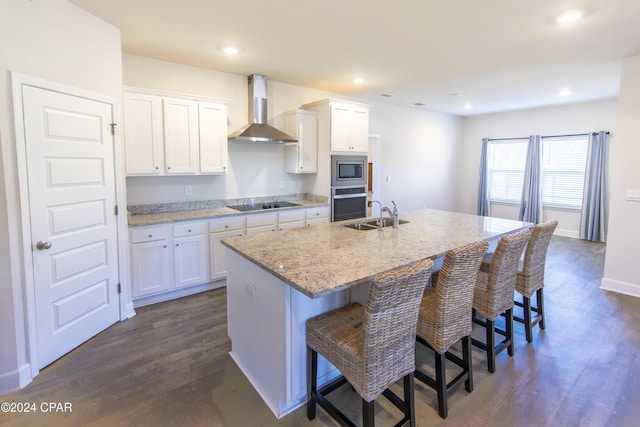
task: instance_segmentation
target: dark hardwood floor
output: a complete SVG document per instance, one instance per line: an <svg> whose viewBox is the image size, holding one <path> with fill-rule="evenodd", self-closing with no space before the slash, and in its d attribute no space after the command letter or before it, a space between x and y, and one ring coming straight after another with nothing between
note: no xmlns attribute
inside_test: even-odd
<svg viewBox="0 0 640 427"><path fill-rule="evenodd" d="M307 421L304 407L277 421L228 355L230 343L226 333L226 296L223 288L192 296L138 309L134 318L118 323L44 369L34 381L22 390L0 397L0 402L36 403L37 413L12 414L0 413L0 425L7 426L256 426L336 426L321 409L313 422ZM512 359L505 352L498 355L495 375L487 372L485 355L476 348L473 353L475 389L469 395L462 386L449 399L449 418L443 421L437 414L435 392L416 382L417 426L640 426L640 299L599 290L605 245L554 236L549 249L545 292L547 316L547 331L534 330L534 343L526 343L523 326L516 323L516 352ZM349 415L357 418L360 413L359 399L347 386L335 392L335 398ZM376 426L391 426L401 415L382 398L376 405ZM42 402L71 403L72 413L44 413L39 409ZM419 360L427 364L433 357L421 348L418 352Z"/></svg>

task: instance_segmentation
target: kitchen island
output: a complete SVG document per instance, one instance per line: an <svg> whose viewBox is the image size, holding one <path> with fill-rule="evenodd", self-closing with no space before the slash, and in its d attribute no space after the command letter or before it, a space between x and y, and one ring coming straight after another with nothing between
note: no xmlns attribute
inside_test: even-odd
<svg viewBox="0 0 640 427"><path fill-rule="evenodd" d="M222 242L227 248L227 283L228 331L232 346L231 356L276 416L280 418L306 402L306 362L305 323L308 318L354 301L366 301L369 281L376 274L426 258L437 260L447 251L480 240L497 240L500 236L533 226L523 222L427 209L401 213L401 219L407 222L397 228L387 227L377 230L358 230L342 226L355 220L226 239ZM339 374L329 363L321 359L319 363L319 385L333 378Z"/></svg>

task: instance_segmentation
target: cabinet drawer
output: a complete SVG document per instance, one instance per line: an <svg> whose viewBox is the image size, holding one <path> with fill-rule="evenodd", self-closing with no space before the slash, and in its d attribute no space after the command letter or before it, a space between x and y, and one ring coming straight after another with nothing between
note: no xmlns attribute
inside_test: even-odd
<svg viewBox="0 0 640 427"><path fill-rule="evenodd" d="M274 213L266 213L250 215L246 216L246 222L247 228L254 227L275 225L277 218L277 213L273 212Z"/></svg>
<svg viewBox="0 0 640 427"><path fill-rule="evenodd" d="M168 235L168 231L167 227L154 227L152 228L145 228L141 229L137 228L131 230L131 243L137 243L154 241L158 240L167 239Z"/></svg>
<svg viewBox="0 0 640 427"><path fill-rule="evenodd" d="M278 213L278 222L281 223L291 222L298 221L304 221L304 213L305 213L303 209L295 209L293 210L289 210Z"/></svg>
<svg viewBox="0 0 640 427"><path fill-rule="evenodd" d="M306 211L306 216L307 220L309 220L319 218L328 218L329 216L329 207L324 206L322 207L308 208Z"/></svg>
<svg viewBox="0 0 640 427"><path fill-rule="evenodd" d="M174 225L173 229L173 233L174 237L182 237L191 235L195 235L204 234L207 228L207 223L204 221L199 222L180 224Z"/></svg>
<svg viewBox="0 0 640 427"><path fill-rule="evenodd" d="M241 230L243 226L244 217L240 216L234 217L227 217L219 219L209 221L209 232L220 232L234 230Z"/></svg>

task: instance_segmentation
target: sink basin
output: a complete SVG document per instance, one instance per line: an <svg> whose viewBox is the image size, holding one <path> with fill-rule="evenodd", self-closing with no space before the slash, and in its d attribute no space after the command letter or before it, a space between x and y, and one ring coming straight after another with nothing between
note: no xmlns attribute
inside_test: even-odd
<svg viewBox="0 0 640 427"><path fill-rule="evenodd" d="M365 223L350 223L352 224L347 224L343 225L344 227L351 228L357 230L371 230L378 229L378 227L374 225L372 225Z"/></svg>
<svg viewBox="0 0 640 427"><path fill-rule="evenodd" d="M383 218L382 221L382 227L386 227L394 225L393 224L393 220L390 218ZM370 220L365 222L365 224L370 225L376 227L378 227L379 221L379 219L373 219L375 220ZM399 224L404 224L409 222L410 221L403 220L399 220Z"/></svg>
<svg viewBox="0 0 640 427"><path fill-rule="evenodd" d="M345 227L363 231L366 230L372 230L379 229L378 223L379 219L375 219L366 221L363 222L346 224L342 225ZM392 218L383 218L382 227L388 227L393 225ZM405 220L399 220L399 224L405 224L410 222Z"/></svg>

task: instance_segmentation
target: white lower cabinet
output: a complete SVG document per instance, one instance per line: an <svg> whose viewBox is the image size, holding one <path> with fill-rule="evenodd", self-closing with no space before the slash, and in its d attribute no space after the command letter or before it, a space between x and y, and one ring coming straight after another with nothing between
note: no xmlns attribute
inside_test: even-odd
<svg viewBox="0 0 640 427"><path fill-rule="evenodd" d="M248 235L260 232L273 231L277 229L277 212L268 212L264 213L251 214L246 216L246 234Z"/></svg>
<svg viewBox="0 0 640 427"><path fill-rule="evenodd" d="M226 285L225 279L227 275L227 249L220 242L225 238L300 227L329 222L329 207L323 206L303 209L295 209L236 215L208 220L194 221L148 226L134 227L130 229L132 296L135 306L139 306L172 299Z"/></svg>
<svg viewBox="0 0 640 427"><path fill-rule="evenodd" d="M221 240L228 237L241 236L244 234L244 216L238 216L236 217L226 217L209 221L210 268L210 280L217 280L225 278L227 273L226 264L226 248L222 245Z"/></svg>
<svg viewBox="0 0 640 427"><path fill-rule="evenodd" d="M309 226L331 222L329 220L330 208L327 206L322 206L320 207L315 207L306 209L306 218L305 225Z"/></svg>
<svg viewBox="0 0 640 427"><path fill-rule="evenodd" d="M168 227L152 227L154 228L135 229L131 231L132 284L132 293L133 299L141 297L168 291L171 287L171 282L170 259L172 252L168 239Z"/></svg>
<svg viewBox="0 0 640 427"><path fill-rule="evenodd" d="M305 210L301 209L296 209L280 212L278 214L278 229L281 230L292 228L304 227L305 223Z"/></svg>
<svg viewBox="0 0 640 427"><path fill-rule="evenodd" d="M203 222L175 225L173 230L174 240L174 275L175 287L177 288L204 283L209 281L209 248L207 236L207 222Z"/></svg>

